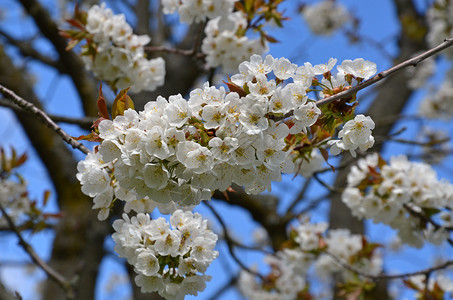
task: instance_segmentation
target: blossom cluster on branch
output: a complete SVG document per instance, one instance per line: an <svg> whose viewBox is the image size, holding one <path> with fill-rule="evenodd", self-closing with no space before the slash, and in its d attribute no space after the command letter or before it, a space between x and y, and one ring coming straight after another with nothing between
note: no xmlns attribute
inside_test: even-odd
<svg viewBox="0 0 453 300"><path fill-rule="evenodd" d="M99 79L105 81L116 90L131 87L134 92L144 91L152 91L164 84L165 74L165 61L160 57L152 59L147 59L143 47L151 41L150 37L146 35L137 35L133 34L131 26L126 22L124 14L113 14L112 10L106 7L104 2L100 6L96 5L92 6L86 13L77 12L75 19L67 21L79 30L66 30L62 32L62 35L72 40L68 47L74 47L81 41L85 39L87 43L82 46L81 56L87 69L91 70Z"/></svg>
<svg viewBox="0 0 453 300"><path fill-rule="evenodd" d="M376 249L380 245L368 243L361 235L352 234L346 229L332 229L327 231L328 223L322 223L312 224L305 220L290 230L290 240L284 244L283 248L274 255L265 256L265 261L271 268L270 273L261 281L257 281L254 275L242 270L239 280L240 291L249 299L308 299L314 296L310 288L310 280L314 278L310 273L313 268L318 276L326 281L332 280L332 274L341 274L341 278L335 279L350 284L358 281L356 274L347 270L332 257L334 257L370 274L378 275L382 268L382 257ZM316 296L323 299L329 296L324 294Z"/></svg>
<svg viewBox="0 0 453 300"><path fill-rule="evenodd" d="M188 102L180 95L170 96L168 100L161 97L146 104L143 112L127 109L113 120L103 120L99 122L97 135L102 140L97 153L89 154L84 161L79 162L77 176L81 183L83 192L94 198L95 208L100 209L99 219L106 219L113 199L126 201L125 212L133 210L139 213L150 212L157 206L161 212L168 213L180 208L189 209L210 198L214 190L226 191L233 183L244 186L247 193L256 194L271 189L271 181L281 181L281 173L297 173L315 167L309 163L315 149L324 149L326 140L330 138L341 123L352 117L353 106L337 103L325 108L324 114L305 94L311 85L321 86L326 96L334 90L340 91L358 78L352 73L367 77L373 75L368 71L363 74L346 66L368 69L369 61L353 64L349 60L338 66L339 70L350 70L351 73L339 72L334 78L330 72L337 60L330 59L329 65L312 66L309 62L299 67L285 59L275 59L269 55L263 60L258 54L239 66L241 73L233 75L228 85L234 92L227 93L223 87L217 88L206 83L204 87L192 91ZM342 144L350 145L349 150L359 147L366 150L373 143L369 143L371 132L368 119L360 115L346 123ZM273 118L284 116L290 112L294 115L276 123ZM320 81L313 76L323 74L325 78ZM339 110L338 105L349 114Z"/></svg>
<svg viewBox="0 0 453 300"><path fill-rule="evenodd" d="M28 196L27 188L27 184L25 181L21 180L18 181L9 179L0 179L0 204L7 212L10 217L15 222L19 221L20 218L31 211L31 202ZM6 226L7 223L5 218L0 218L0 226Z"/></svg>
<svg viewBox="0 0 453 300"><path fill-rule="evenodd" d="M27 158L26 154L17 155L15 150L11 147L11 157L7 157L4 148L0 147L0 207L2 211L7 214L9 218L14 224L21 227L21 229L32 229L36 232L41 230L49 225L47 222L50 218L58 217L58 214L44 213L37 201L30 198L28 190L28 184L16 169L21 166L26 162ZM9 226L9 221L0 211L0 227ZM44 194L42 206L46 205L50 192L45 191Z"/></svg>
<svg viewBox="0 0 453 300"><path fill-rule="evenodd" d="M166 14L172 14L176 12L178 13L181 22L186 23L201 22L206 20L206 18L213 19L217 17L225 16L229 14L233 11L234 3L238 0L205 0L201 1L187 0L162 0L163 12Z"/></svg>
<svg viewBox="0 0 453 300"><path fill-rule="evenodd" d="M5 153L4 149L0 146L0 204L2 208L9 216L13 222L18 222L23 216L31 211L31 202L28 196L27 185L26 181L16 174L14 170L17 167L23 164L26 160L27 156L24 154L17 158L14 149L12 149L12 157L8 158ZM2 216L0 219L0 226L7 226L8 224L6 218Z"/></svg>
<svg viewBox="0 0 453 300"><path fill-rule="evenodd" d="M337 59L330 59L328 63L312 66L309 62L299 67L285 58L275 59L269 55L264 58L254 54L249 61L242 62L239 67L240 73L233 75L228 83L229 93L222 87L218 88L205 83L203 87L191 91L189 101L178 95L169 96L168 100L162 97L147 103L141 113L128 108L132 101L126 94L127 90L121 91L114 103L114 119L110 120L105 108L100 110L101 118L95 124L96 131L88 137L100 142L95 152L88 154L85 160L79 162L77 177L81 183L83 192L94 198L93 209L99 209L98 219L106 220L115 201L125 201L124 209L126 213L133 210L148 224L146 213L151 213L156 206L163 213L182 214L181 210L191 210L203 200L208 200L215 190L225 191L234 183L244 187L248 194L257 194L270 189L272 181L281 181L281 173L299 173L309 176L323 162L319 151L326 153L326 143L335 133L337 127L346 122L343 132L343 148L352 151L358 147L364 150L370 146L371 130L368 119L361 115L354 118L355 96L318 108L314 101L308 99L307 92L312 87L326 96L339 92L361 82L374 74L376 68L374 64L360 59L353 61L348 60L339 65L337 74L331 75ZM152 274L141 272L137 257L130 260L138 273L137 283L145 291L160 290L165 296L161 282L148 278ZM116 229L126 224L141 222L137 219L128 220L125 214L125 220L116 224ZM150 264L157 264L158 257L143 254ZM106 105L101 93L97 106ZM169 235L172 245L176 243L176 237ZM201 290L201 283L190 282Z"/></svg>
<svg viewBox="0 0 453 300"><path fill-rule="evenodd" d="M203 220L200 214L188 211L176 210L170 218L170 225L163 217L151 220L148 214L140 213L130 219L125 213L122 219L117 220L112 224L115 231L113 238L116 244L114 249L121 257L125 257L132 266L137 274L135 281L143 293L153 292L157 291L161 296L167 299L184 299L185 294L196 295L205 289L205 282L212 278L204 274L212 261L218 256L218 252L213 250L218 236L208 229L207 220Z"/></svg>
<svg viewBox="0 0 453 300"><path fill-rule="evenodd" d="M237 11L232 13L214 18L207 23L205 30L206 37L203 39L201 48L202 52L206 54L206 62L209 67L214 67L221 66L225 72L234 72L239 64L243 61L247 60L252 54L261 54L266 52L268 48L266 41L259 38L250 38L245 35L247 27L247 15L241 11Z"/></svg>
<svg viewBox="0 0 453 300"><path fill-rule="evenodd" d="M234 0L209 0L199 1L185 0L181 1L171 0L162 0L163 10L164 14L170 14L178 12L181 21L185 23L200 22L208 20L204 30L205 36L202 42L201 50L206 56L206 63L207 67L213 68L221 66L225 72L234 72L239 64L247 59L254 54L261 54L267 51L268 47L268 41L275 42L276 40L268 35L263 28L264 25L271 22L280 26L283 19L281 14L277 10L280 1L263 1L252 3L252 1L245 1L244 5L240 1ZM256 33L254 37L249 36L252 32Z"/></svg>
<svg viewBox="0 0 453 300"><path fill-rule="evenodd" d="M438 180L436 173L430 166L424 163L408 161L407 157L403 156L392 157L387 165L377 154L373 154L359 160L357 166L353 166L348 176L348 186L342 196L342 200L351 210L354 215L360 218L366 218L389 225L397 231L400 239L405 243L418 248L423 246L425 239L437 245L450 238L450 232L452 227L453 185L448 182Z"/></svg>

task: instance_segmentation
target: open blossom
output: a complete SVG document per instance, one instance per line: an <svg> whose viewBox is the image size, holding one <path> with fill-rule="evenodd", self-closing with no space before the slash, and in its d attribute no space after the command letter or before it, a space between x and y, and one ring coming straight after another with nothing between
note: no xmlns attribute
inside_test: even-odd
<svg viewBox="0 0 453 300"><path fill-rule="evenodd" d="M376 64L369 61L367 61L362 58L358 58L352 61L348 60L343 61L341 65L337 66L339 73L346 74L351 74L357 78L361 78L365 80L369 79L372 76L376 73L377 69Z"/></svg>
<svg viewBox="0 0 453 300"><path fill-rule="evenodd" d="M306 133L306 128L314 124L317 120L321 113L321 111L314 102L310 102L299 107L294 110L294 118L295 116L294 125L291 127L290 132L292 134L296 134L302 131L302 132Z"/></svg>
<svg viewBox="0 0 453 300"><path fill-rule="evenodd" d="M355 157L356 155L355 150L359 148L364 151L373 146L374 144L374 138L371 134L375 126L375 124L371 118L367 116L361 115L357 115L354 119L347 122L344 126L342 130L338 133L338 137L342 138L342 140L332 140L327 143L331 146L330 151L332 155L337 155L343 150L349 150L352 156Z"/></svg>

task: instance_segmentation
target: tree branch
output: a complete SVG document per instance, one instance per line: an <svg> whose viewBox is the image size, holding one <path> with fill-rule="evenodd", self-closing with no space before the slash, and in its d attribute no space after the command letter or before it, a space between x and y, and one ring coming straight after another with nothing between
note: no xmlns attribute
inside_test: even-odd
<svg viewBox="0 0 453 300"><path fill-rule="evenodd" d="M86 154L92 152L82 144L77 141L61 129L61 127L56 124L45 112L39 109L31 103L20 97L12 91L0 84L0 92L7 98L13 101L13 102L24 110L32 113L39 117L46 125L57 133L63 140L74 148L79 150Z"/></svg>
<svg viewBox="0 0 453 300"><path fill-rule="evenodd" d="M453 265L453 261L451 260L437 266L432 267L422 270L417 271L398 274L384 274L376 275L370 274L349 264L340 258L327 251L325 253L338 263L344 268L361 276L374 280L381 280L385 279L389 280L398 279L419 275L424 275L432 273L432 272L445 269Z"/></svg>
<svg viewBox="0 0 453 300"><path fill-rule="evenodd" d="M228 247L229 252L234 261L243 269L249 273L255 276L257 276L263 279L263 276L257 272L254 271L250 269L242 263L234 252L234 243L230 236L229 235L227 227L222 218L208 201L203 201L203 205L204 203L211 211L217 219L219 222L223 230L223 234Z"/></svg>
<svg viewBox="0 0 453 300"><path fill-rule="evenodd" d="M1 30L0 31L0 35L4 37L8 43L14 46L19 50L22 55L26 57L30 57L39 61L44 64L56 69L61 73L66 73L61 65L59 65L57 61L53 60L49 57L41 54L41 53L34 49L31 43L21 40L17 40L7 33Z"/></svg>
<svg viewBox="0 0 453 300"><path fill-rule="evenodd" d="M422 61L440 52L449 47L453 46L453 38L447 38L444 42L437 46L417 56L400 63L389 69L381 72L364 82L347 90L326 98L319 100L315 102L318 106L327 104L334 101L339 99L346 98L363 89L377 82L406 67L411 66L415 66Z"/></svg>
<svg viewBox="0 0 453 300"><path fill-rule="evenodd" d="M6 220L9 226L19 239L19 243L25 251L31 257L32 261L46 273L48 277L58 284L61 288L65 290L66 292L67 299L74 299L74 293L73 288L70 282L66 280L63 276L51 267L44 261L41 258L34 250L31 245L26 242L17 228L11 218L6 212L2 205L0 203L0 210L3 216Z"/></svg>
<svg viewBox="0 0 453 300"><path fill-rule="evenodd" d="M84 129L85 129L89 130L93 124L94 121L95 123L96 118L87 117L81 118L75 118L50 114L47 114L50 119L57 123L64 123L77 125ZM0 99L0 106L11 109L17 112L22 112L25 111L18 106L9 102L9 101L2 99ZM33 112L27 111L24 112L32 113Z"/></svg>
<svg viewBox="0 0 453 300"><path fill-rule="evenodd" d="M88 116L97 117L97 108L95 104L97 97L97 88L94 82L96 82L87 74L83 63L79 57L74 52L66 50L67 42L63 37L59 35L59 30L56 24L52 19L50 15L44 7L37 0L20 0L20 2L29 15L31 16L38 27L42 35L46 37L53 46L59 55L58 62L63 66L67 73L71 78L76 88L82 102L84 110Z"/></svg>

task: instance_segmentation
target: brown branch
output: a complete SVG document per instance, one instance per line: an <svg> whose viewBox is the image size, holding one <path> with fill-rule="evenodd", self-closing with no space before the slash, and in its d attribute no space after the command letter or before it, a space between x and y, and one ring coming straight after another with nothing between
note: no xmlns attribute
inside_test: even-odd
<svg viewBox="0 0 453 300"><path fill-rule="evenodd" d="M186 50L187 49L167 48L169 47L159 46L147 46L143 49L147 52L162 52L174 54L177 54L185 56L193 56L198 59L201 59L205 57L205 54L201 53L198 53L195 48Z"/></svg>
<svg viewBox="0 0 453 300"><path fill-rule="evenodd" d="M34 0L19 0L25 10L34 21L39 29L40 33L53 45L59 56L58 61L70 77L76 88L86 114L89 116L97 117L97 111L95 103L98 96L97 89L95 82L88 74L85 70L85 67L80 57L72 51L66 51L67 41L59 34L59 30L57 24L53 20L51 16L45 8L41 5L40 1Z"/></svg>
<svg viewBox="0 0 453 300"><path fill-rule="evenodd" d="M254 271L250 269L246 266L244 264L237 256L234 251L234 243L230 236L226 225L221 217L218 213L208 201L203 201L203 202L211 211L217 219L221 226L223 230L223 232L224 238L227 244L229 252L234 261L243 269L249 273L255 276L257 276L263 279L263 276L257 272Z"/></svg>
<svg viewBox="0 0 453 300"><path fill-rule="evenodd" d="M64 123L77 125L81 127L82 128L89 130L93 124L93 122L97 119L88 117L76 118L61 116L51 114L47 114L50 119L57 123ZM6 100L2 99L0 99L0 106L4 107L9 108L17 112L22 111L20 112L25 111L18 107L17 105L13 104ZM29 111L25 112L31 113L33 113Z"/></svg>
<svg viewBox="0 0 453 300"><path fill-rule="evenodd" d="M415 141L403 139L400 139L389 137L388 140L391 141L399 143L413 145L425 147L434 147L434 146L446 143L450 141L450 138L446 138L437 140L433 140L426 142Z"/></svg>
<svg viewBox="0 0 453 300"><path fill-rule="evenodd" d="M385 279L389 280L398 279L419 275L423 275L432 273L432 272L448 268L448 267L453 265L453 260L447 261L437 266L432 267L422 270L417 271L398 274L382 274L376 275L370 274L362 270L351 265L342 259L338 257L327 251L325 253L338 263L344 268L361 276L374 280L380 280Z"/></svg>
<svg viewBox="0 0 453 300"><path fill-rule="evenodd" d="M220 296L224 294L229 289L233 287L237 284L238 280L238 275L234 276L232 276L225 284L216 290L208 299L209 300L215 300L220 298Z"/></svg>
<svg viewBox="0 0 453 300"><path fill-rule="evenodd" d="M70 282L64 278L61 274L51 267L36 253L31 245L26 242L17 228L11 218L6 212L3 206L0 203L0 210L3 216L6 220L9 226L19 239L19 243L22 247L28 254L34 263L44 271L47 275L50 278L66 291L67 299L74 299L74 293L73 288Z"/></svg>
<svg viewBox="0 0 453 300"><path fill-rule="evenodd" d="M27 101L20 97L12 91L8 89L2 85L0 85L0 92L7 98L13 101L13 102L24 110L32 113L39 117L47 126L53 130L59 135L60 135L63 140L74 148L79 150L86 154L92 152L82 144L74 139L64 131L43 111L39 109L31 103Z"/></svg>
<svg viewBox="0 0 453 300"><path fill-rule="evenodd" d="M0 31L0 36L4 37L8 43L16 47L20 52L23 56L32 58L39 61L44 64L57 69L61 73L66 73L61 65L56 61L47 56L41 54L41 53L34 49L31 43L23 40L17 40L7 33L1 30Z"/></svg>
<svg viewBox="0 0 453 300"><path fill-rule="evenodd" d="M403 204L403 206L409 213L411 215L426 223L430 223L436 230L441 229L445 229L450 231L453 229L450 227L445 227L440 225L433 220L429 217L424 214L413 209L408 205L407 204ZM452 247L453 245L453 241L451 238L447 238L446 240Z"/></svg>
<svg viewBox="0 0 453 300"><path fill-rule="evenodd" d="M339 193L339 194L343 193L344 189L342 188L338 188L334 186L332 186L323 181L316 172L313 174L313 178L320 184L327 189L332 193Z"/></svg>
<svg viewBox="0 0 453 300"><path fill-rule="evenodd" d="M303 199L310 185L311 181L311 177L306 179L303 186L296 197L295 198L288 207L286 211L286 215L288 215L292 214L292 211L295 206Z"/></svg>
<svg viewBox="0 0 453 300"><path fill-rule="evenodd" d="M453 46L453 38L447 38L444 42L437 46L417 56L407 60L387 70L381 72L364 82L347 90L326 98L316 101L317 106L324 105L339 99L346 98L371 85L378 82L396 72L406 67L411 66L415 66L422 61L440 52L449 47Z"/></svg>
<svg viewBox="0 0 453 300"><path fill-rule="evenodd" d="M277 210L278 198L272 195L250 195L246 194L243 188L234 184L232 186L234 192L229 192L228 194L217 191L214 193L213 198L220 200L229 205L239 206L250 214L252 218L262 226L266 230L271 241L271 245L276 252L287 239L287 233L286 228L289 221L278 214Z"/></svg>

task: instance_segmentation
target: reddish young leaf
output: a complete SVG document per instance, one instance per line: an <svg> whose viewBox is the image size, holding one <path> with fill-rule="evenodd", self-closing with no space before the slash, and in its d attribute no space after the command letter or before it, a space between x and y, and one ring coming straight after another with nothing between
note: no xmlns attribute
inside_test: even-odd
<svg viewBox="0 0 453 300"><path fill-rule="evenodd" d="M271 43L279 43L279 41L275 38L269 35L265 34L264 36L267 41Z"/></svg>
<svg viewBox="0 0 453 300"><path fill-rule="evenodd" d="M92 126L92 129L93 127L96 131L97 130L100 122L104 120L108 120L110 119L106 119L102 117L99 118L95 121L94 122Z"/></svg>
<svg viewBox="0 0 453 300"><path fill-rule="evenodd" d="M28 158L26 153L25 153L20 156L14 161L14 167L17 167L21 165L26 162L27 158Z"/></svg>
<svg viewBox="0 0 453 300"><path fill-rule="evenodd" d="M67 19L66 22L72 26L78 28L83 31L85 31L85 27L77 20L73 19Z"/></svg>
<svg viewBox="0 0 453 300"><path fill-rule="evenodd" d="M244 89L237 85L229 81L229 82L222 81L229 87L230 92L234 92L238 93L240 97L244 97L248 94L244 91Z"/></svg>
<svg viewBox="0 0 453 300"><path fill-rule="evenodd" d="M236 10L240 11L245 12L245 9L242 3L240 2L235 2L235 6Z"/></svg>
<svg viewBox="0 0 453 300"><path fill-rule="evenodd" d="M59 213L44 213L43 215L44 219L53 218L60 218L64 216L65 215L61 212L57 212Z"/></svg>
<svg viewBox="0 0 453 300"><path fill-rule="evenodd" d="M7 172L9 171L8 168L6 158L5 152L3 148L4 147L0 147L0 153L1 157L0 155L1 163L1 171L5 171Z"/></svg>
<svg viewBox="0 0 453 300"><path fill-rule="evenodd" d="M50 190L46 190L44 191L43 200L43 205L45 206L47 203L49 199L51 193Z"/></svg>
<svg viewBox="0 0 453 300"><path fill-rule="evenodd" d="M80 140L85 140L95 142L102 142L102 140L97 133L93 132L89 133L91 134L86 135L82 135L78 137L73 137L74 139L79 141Z"/></svg>
<svg viewBox="0 0 453 300"><path fill-rule="evenodd" d="M335 167L332 165L328 163L328 152L327 150L323 148L319 148L320 151L327 164L332 170L335 174Z"/></svg>
<svg viewBox="0 0 453 300"><path fill-rule="evenodd" d="M224 191L222 192L225 197L227 201L229 201L229 197L227 191Z"/></svg>
<svg viewBox="0 0 453 300"><path fill-rule="evenodd" d="M99 96L97 100L97 106L99 114L99 116L105 119L110 119L106 103L105 99L102 92L102 84L101 82L99 92Z"/></svg>

